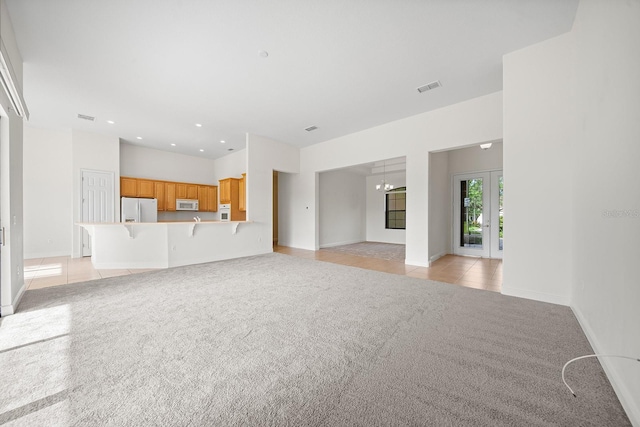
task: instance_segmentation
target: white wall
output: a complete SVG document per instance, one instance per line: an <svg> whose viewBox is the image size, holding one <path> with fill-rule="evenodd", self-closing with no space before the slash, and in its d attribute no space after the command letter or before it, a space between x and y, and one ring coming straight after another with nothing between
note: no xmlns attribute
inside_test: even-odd
<svg viewBox="0 0 640 427"><path fill-rule="evenodd" d="M82 229L74 223L82 220L82 193L81 170L89 170L111 172L114 176L114 218L117 223L120 219L119 199L120 191L119 177L120 173L120 158L119 153L120 143L117 137L108 136L75 130L72 130L72 150L71 154L72 160L72 210L73 214L72 237L72 257L80 257L82 253Z"/></svg>
<svg viewBox="0 0 640 427"><path fill-rule="evenodd" d="M320 247L327 247L360 242L365 240L366 195L365 186L366 179L364 175L342 170L319 173L319 218L320 238L319 243Z"/></svg>
<svg viewBox="0 0 640 427"><path fill-rule="evenodd" d="M640 357L640 282L637 269L640 234L640 187L638 183L638 166L640 157L640 1L615 1L609 2L588 0L580 3L574 26L576 97L574 101L577 111L575 144L571 153L573 157L573 202L572 219L573 231L572 306L596 352ZM640 363L604 357L601 361L633 424L640 426Z"/></svg>
<svg viewBox="0 0 640 427"><path fill-rule="evenodd" d="M316 220L319 216L316 211L316 198L319 193L319 180L316 173L297 174L279 173L278 178L278 215L279 219L278 234L278 245L310 250L319 250L319 227L316 227Z"/></svg>
<svg viewBox="0 0 640 427"><path fill-rule="evenodd" d="M120 142L120 176L126 176L151 179L212 185L217 185L217 181L214 176L214 160L136 146Z"/></svg>
<svg viewBox="0 0 640 427"><path fill-rule="evenodd" d="M382 175L371 175L366 178L366 240L373 242L381 242L399 244L405 244L406 240L406 230L385 229L385 193L376 190L376 185L381 183ZM406 172L401 172L386 173L386 180L394 185L395 188L406 186ZM407 200L414 196L412 192L409 188L407 194ZM420 197L420 195L415 196Z"/></svg>
<svg viewBox="0 0 640 427"><path fill-rule="evenodd" d="M4 246L0 252L0 312L2 316L13 314L25 290L23 274L23 151L22 143L23 139L23 120L10 108L10 101L4 90L0 88L0 226L5 229L4 238ZM1 0L0 5L0 39L3 51L6 55L18 92L22 97L22 59L16 43L5 2Z"/></svg>
<svg viewBox="0 0 640 427"><path fill-rule="evenodd" d="M407 206L407 227L406 234L407 256L405 262L412 265L428 266L428 200L429 152L502 139L502 92L492 94L436 110L389 123L302 149L300 161L301 175L307 174L303 190L315 194L310 174L372 162L382 159L407 156L406 184L413 194L422 196L413 197ZM294 221L297 227L305 229L303 241L297 241L298 247L317 247L318 238L314 216L304 212L297 212ZM309 203L316 203L308 208L313 212L317 209L317 202L309 198Z"/></svg>
<svg viewBox="0 0 640 427"><path fill-rule="evenodd" d="M72 192L73 184L71 150L71 131L55 131L34 128L24 125L24 255L26 259L56 256L70 256L72 246L70 225L73 221L72 204Z"/></svg>
<svg viewBox="0 0 640 427"><path fill-rule="evenodd" d="M428 253L430 262L434 261L442 256L451 252L452 231L451 227L452 221L452 181L449 172L449 163L450 155L453 151L438 152L429 153L429 232Z"/></svg>
<svg viewBox="0 0 640 427"><path fill-rule="evenodd" d="M574 103L572 96L573 58L571 33L560 36L504 56L504 154L504 240L503 293L567 305L569 304L571 291L572 227L572 155Z"/></svg>
<svg viewBox="0 0 640 427"><path fill-rule="evenodd" d="M247 169L247 153L246 149L241 149L243 150L236 151L223 157L214 160L214 177L215 185L218 185L218 181L230 177L241 178L242 173L246 173Z"/></svg>
<svg viewBox="0 0 640 427"><path fill-rule="evenodd" d="M281 172L297 174L299 172L300 158L299 149L290 145L271 140L260 136L247 134L247 180L246 184L247 210L247 220L255 223L257 226L251 228L246 231L253 233L252 240L255 244L255 254L272 252L273 232L273 171L276 170Z"/></svg>
<svg viewBox="0 0 640 427"><path fill-rule="evenodd" d="M503 165L503 142L493 142L490 149L484 150L480 149L478 145L453 150L449 151L448 162L448 167L450 175L472 172L489 171L502 169Z"/></svg>

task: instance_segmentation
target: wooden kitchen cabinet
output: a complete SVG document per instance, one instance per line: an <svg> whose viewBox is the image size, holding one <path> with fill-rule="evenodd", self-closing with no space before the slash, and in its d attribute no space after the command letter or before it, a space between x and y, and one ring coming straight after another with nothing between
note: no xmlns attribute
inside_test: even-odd
<svg viewBox="0 0 640 427"><path fill-rule="evenodd" d="M137 179L137 197L144 198L155 198L155 181L142 179Z"/></svg>
<svg viewBox="0 0 640 427"><path fill-rule="evenodd" d="M193 200L198 199L198 185L193 184L181 183L176 183L176 199L191 199Z"/></svg>
<svg viewBox="0 0 640 427"><path fill-rule="evenodd" d="M199 210L206 212L217 212L218 204L218 187L216 186L154 180L126 177L120 177L120 193L121 197L157 198L157 211L176 211L176 199L186 199L199 200Z"/></svg>
<svg viewBox="0 0 640 427"><path fill-rule="evenodd" d="M191 184L187 184L186 192L187 194L186 198L189 199L198 199L198 185Z"/></svg>
<svg viewBox="0 0 640 427"><path fill-rule="evenodd" d="M199 207L199 211L204 212L217 212L217 186L209 186L201 185L197 186L198 192Z"/></svg>
<svg viewBox="0 0 640 427"><path fill-rule="evenodd" d="M221 204L226 204L231 203L231 184L232 178L227 178L219 181L220 201Z"/></svg>
<svg viewBox="0 0 640 427"><path fill-rule="evenodd" d="M186 191L187 184L181 183L176 183L175 186L175 195L177 199L186 199L187 193L187 189Z"/></svg>
<svg viewBox="0 0 640 427"><path fill-rule="evenodd" d="M172 182L166 182L165 185L165 198L166 196L165 209L167 211L176 211L176 190L177 184Z"/></svg>
<svg viewBox="0 0 640 427"><path fill-rule="evenodd" d="M157 200L157 211L166 211L166 183L161 181L155 181L154 184L154 196Z"/></svg>
<svg viewBox="0 0 640 427"><path fill-rule="evenodd" d="M137 179L125 177L120 177L120 191L121 197L137 197Z"/></svg>
<svg viewBox="0 0 640 427"><path fill-rule="evenodd" d="M238 203L240 212L241 211L246 211L246 173L243 173L241 179L239 183L239 198Z"/></svg>

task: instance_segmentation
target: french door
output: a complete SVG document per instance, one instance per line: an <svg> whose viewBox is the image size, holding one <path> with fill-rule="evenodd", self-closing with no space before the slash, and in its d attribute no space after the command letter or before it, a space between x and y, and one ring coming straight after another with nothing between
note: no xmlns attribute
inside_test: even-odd
<svg viewBox="0 0 640 427"><path fill-rule="evenodd" d="M454 175L454 214L453 253L459 255L469 255L490 258L503 258L503 179L502 170L496 171Z"/></svg>

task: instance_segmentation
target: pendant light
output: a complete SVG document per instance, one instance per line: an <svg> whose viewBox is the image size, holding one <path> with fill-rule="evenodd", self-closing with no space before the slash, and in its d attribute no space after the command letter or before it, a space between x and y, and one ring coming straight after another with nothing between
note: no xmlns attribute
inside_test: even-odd
<svg viewBox="0 0 640 427"><path fill-rule="evenodd" d="M381 182L381 184L377 184L376 186L376 190L379 191L388 191L393 190L394 186L393 185L386 182L386 161L384 161L383 164L383 179Z"/></svg>

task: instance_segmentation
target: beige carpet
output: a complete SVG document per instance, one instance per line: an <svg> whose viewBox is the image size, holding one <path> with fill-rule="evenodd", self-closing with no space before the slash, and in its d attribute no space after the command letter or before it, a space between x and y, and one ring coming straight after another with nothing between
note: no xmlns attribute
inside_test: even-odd
<svg viewBox="0 0 640 427"><path fill-rule="evenodd" d="M360 243L330 247L321 249L322 251L343 253L351 255L395 261L405 262L405 244L395 244L376 242L358 242Z"/></svg>
<svg viewBox="0 0 640 427"><path fill-rule="evenodd" d="M3 369L3 385L0 396L0 424L27 426L158 426L250 426L501 425L619 426L630 424L596 360L579 361L568 368L567 379L579 395L575 399L562 384L560 373L565 360L592 352L569 308L519 299L489 292L277 254L260 256L27 291L16 315L0 319L0 365Z"/></svg>

